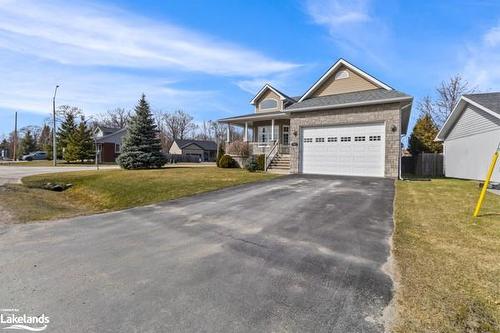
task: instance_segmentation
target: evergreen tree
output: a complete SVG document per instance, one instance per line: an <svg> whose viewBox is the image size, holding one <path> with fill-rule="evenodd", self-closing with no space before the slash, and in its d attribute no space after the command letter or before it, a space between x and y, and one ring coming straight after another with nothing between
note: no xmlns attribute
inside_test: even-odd
<svg viewBox="0 0 500 333"><path fill-rule="evenodd" d="M36 142L30 130L27 130L22 140L21 144L22 154L26 155L33 152L37 150Z"/></svg>
<svg viewBox="0 0 500 333"><path fill-rule="evenodd" d="M46 124L44 124L40 133L37 144L39 150L47 151L47 147L51 142L51 131L50 127Z"/></svg>
<svg viewBox="0 0 500 333"><path fill-rule="evenodd" d="M218 151L216 158L216 164L219 168L219 163L222 157L224 156L225 152L222 144L219 144Z"/></svg>
<svg viewBox="0 0 500 333"><path fill-rule="evenodd" d="M75 161L79 161L84 162L84 160L92 160L95 156L95 150L93 138L92 129L88 126L83 116L82 116L79 124L75 131L70 135L66 148L64 152L64 159L68 162Z"/></svg>
<svg viewBox="0 0 500 333"><path fill-rule="evenodd" d="M166 163L166 158L161 152L161 143L158 135L158 131L148 103L143 94L138 104L135 108L135 113L131 118L129 122L127 135L124 137L122 151L117 161L122 168L128 169L151 168L159 168Z"/></svg>
<svg viewBox="0 0 500 333"><path fill-rule="evenodd" d="M58 157L62 157L63 152L66 148L69 142L70 137L76 130L77 126L75 122L75 115L69 112L64 114L64 119L57 133L57 151Z"/></svg>
<svg viewBox="0 0 500 333"><path fill-rule="evenodd" d="M421 152L442 152L442 143L434 141L435 138L438 132L438 129L430 114L428 113L423 113L417 121L414 128L412 133L409 139L409 149L414 156L418 155Z"/></svg>

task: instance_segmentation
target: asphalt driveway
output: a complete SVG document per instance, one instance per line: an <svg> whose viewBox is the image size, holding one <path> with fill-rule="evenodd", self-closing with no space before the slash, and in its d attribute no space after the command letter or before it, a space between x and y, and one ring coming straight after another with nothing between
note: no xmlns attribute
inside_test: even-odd
<svg viewBox="0 0 500 333"><path fill-rule="evenodd" d="M388 240L392 231L393 180L384 179L290 176L271 181L240 186L156 205L105 214L52 222L5 226L0 235L0 309L19 309L19 314L50 316L47 332L361 332L382 332L380 318L391 297L392 281L382 268L389 254Z"/></svg>

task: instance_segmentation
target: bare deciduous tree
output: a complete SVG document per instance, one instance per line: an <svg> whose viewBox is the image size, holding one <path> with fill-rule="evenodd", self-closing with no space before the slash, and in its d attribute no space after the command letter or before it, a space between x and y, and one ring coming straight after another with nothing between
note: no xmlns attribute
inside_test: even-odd
<svg viewBox="0 0 500 333"><path fill-rule="evenodd" d="M97 116L97 124L105 127L118 128L122 128L126 127L130 119L131 114L130 111L123 108L114 108L116 109L106 111L106 112Z"/></svg>
<svg viewBox="0 0 500 333"><path fill-rule="evenodd" d="M468 82L459 74L453 76L447 81L443 81L440 86L436 89L437 93L437 98L431 114L433 119L440 128L443 125L447 118L454 108L463 94L472 93L475 89L470 87Z"/></svg>
<svg viewBox="0 0 500 333"><path fill-rule="evenodd" d="M163 120L167 134L172 140L179 139L185 139L196 130L197 126L193 121L193 117L187 113L181 110L178 110L173 113L168 113L164 115Z"/></svg>

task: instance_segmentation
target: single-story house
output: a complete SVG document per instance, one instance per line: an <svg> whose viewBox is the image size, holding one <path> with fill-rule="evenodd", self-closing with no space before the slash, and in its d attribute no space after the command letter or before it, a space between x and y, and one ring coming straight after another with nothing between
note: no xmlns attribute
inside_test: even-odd
<svg viewBox="0 0 500 333"><path fill-rule="evenodd" d="M180 155L184 155L198 157L202 161L215 161L217 152L217 145L214 141L202 140L186 140L176 139L172 144L169 150L170 154Z"/></svg>
<svg viewBox="0 0 500 333"><path fill-rule="evenodd" d="M465 179L484 180L494 152L498 149L500 142L500 92L492 92L494 93L466 94L462 96L437 135L436 140L443 142L445 176ZM492 177L493 181L500 182L500 168L497 164Z"/></svg>
<svg viewBox="0 0 500 333"><path fill-rule="evenodd" d="M331 67L301 96L290 97L269 84L264 85L250 102L254 107L254 113L221 119L220 123L227 124L227 142L231 141L230 134L230 126L238 126L243 128L244 140L249 142L252 154L266 154L266 170L290 173L347 175L397 178L400 174L401 152L401 137L406 134L412 106L413 97L394 89L388 85L345 60L341 58Z"/></svg>
<svg viewBox="0 0 500 333"><path fill-rule="evenodd" d="M127 128L117 128L101 127L97 127L94 132L94 135L96 139L97 148L99 152L99 162L115 162L121 151L122 143L124 137L127 133Z"/></svg>

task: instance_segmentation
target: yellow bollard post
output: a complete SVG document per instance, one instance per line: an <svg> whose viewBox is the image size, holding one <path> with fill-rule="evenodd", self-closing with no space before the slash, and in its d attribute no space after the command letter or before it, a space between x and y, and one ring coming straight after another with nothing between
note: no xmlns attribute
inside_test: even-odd
<svg viewBox="0 0 500 333"><path fill-rule="evenodd" d="M499 156L499 151L497 150L494 154L488 171L487 176L484 183L475 209L474 212L473 216L476 217L478 216L480 210L485 197L488 186L498 158Z"/></svg>

